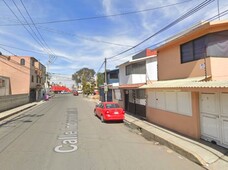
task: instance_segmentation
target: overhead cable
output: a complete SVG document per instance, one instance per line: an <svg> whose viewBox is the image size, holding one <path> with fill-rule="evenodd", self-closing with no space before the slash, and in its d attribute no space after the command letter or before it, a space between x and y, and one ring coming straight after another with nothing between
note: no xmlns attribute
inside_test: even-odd
<svg viewBox="0 0 228 170"><path fill-rule="evenodd" d="M216 0L206 0L204 1L189 11L187 12L183 15L179 17L175 20L158 31L142 41L132 47L117 54L113 56L109 57L107 57L107 59L111 59L127 52L144 43L153 37L161 33L175 25L185 19L194 14L198 11L200 10L214 1Z"/></svg>
<svg viewBox="0 0 228 170"><path fill-rule="evenodd" d="M127 56L119 58L114 58L109 60L111 61L115 61L125 58L130 57L128 56L134 55L143 51L144 50L148 48L153 48L153 49L157 47L159 46L157 45L161 45L169 41L170 40L170 36L169 38L167 38L159 42L154 44L141 49L137 51L127 55ZM222 17L228 14L228 9L224 11L219 14L217 14L205 20L204 22L209 22L219 18L220 17ZM192 29L197 27L201 25L201 21L199 24L198 22L192 25L195 25L192 28ZM182 34L187 31L183 31L185 32L179 34Z"/></svg>
<svg viewBox="0 0 228 170"><path fill-rule="evenodd" d="M53 63L55 59L56 61L56 58L53 52L48 45L41 34L33 20L27 9L24 4L22 0L20 0L21 3L30 19L35 28L41 39L46 46L49 51L52 55L49 55L49 58Z"/></svg>
<svg viewBox="0 0 228 170"><path fill-rule="evenodd" d="M43 48L44 48L41 42L38 41L34 36L28 29L28 28L23 25L23 26L33 39ZM17 19L21 24L22 22L12 9L6 2L5 0L3 0L3 1L8 8Z"/></svg>
<svg viewBox="0 0 228 170"><path fill-rule="evenodd" d="M193 0L185 0L187 1L178 2L180 3L175 3L171 4L158 7L147 9L140 10L136 11L132 11L121 13L107 15L95 16L79 18L69 19L61 20L57 20L42 22L38 22L34 24L52 24L56 23L71 22L87 20L91 20L98 19L114 17L126 15L135 14L145 12L147 12L159 9L168 7L177 5L185 3L192 1ZM18 24L10 24L0 25L1 26L13 26L22 25L22 23ZM28 23L23 23L24 25L28 25Z"/></svg>

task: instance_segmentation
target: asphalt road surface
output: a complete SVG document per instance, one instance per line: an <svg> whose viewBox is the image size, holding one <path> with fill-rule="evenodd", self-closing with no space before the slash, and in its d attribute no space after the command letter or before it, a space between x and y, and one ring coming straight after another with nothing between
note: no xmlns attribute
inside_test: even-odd
<svg viewBox="0 0 228 170"><path fill-rule="evenodd" d="M74 96L71 94L61 94L56 96L49 101L7 119L0 121L0 170L91 170L152 170L156 169L183 170L192 170L203 169L202 167L188 160L164 146L152 141L148 141L139 135L133 132L122 123L117 122L111 123L101 123L99 119L93 115L94 102L85 99L81 96Z"/></svg>

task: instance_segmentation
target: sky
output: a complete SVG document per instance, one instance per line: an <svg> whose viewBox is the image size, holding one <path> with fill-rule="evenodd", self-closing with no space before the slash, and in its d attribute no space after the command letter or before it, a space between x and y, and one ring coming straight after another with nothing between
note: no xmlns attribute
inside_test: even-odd
<svg viewBox="0 0 228 170"><path fill-rule="evenodd" d="M34 57L47 67L47 71L55 75L60 75L58 81L64 76L70 79L72 74L85 67L92 69L96 72L104 72L104 67L103 63L105 58L112 58L107 60L107 69L114 69L119 65L131 59L133 55L148 47L154 48L154 45L167 39L197 24L217 15L222 12L228 10L228 0L213 0L210 4L170 27L162 31L161 30L205 0L56 0L0 0L1 21L0 26L0 52L5 55L30 56ZM132 47L141 42L151 36L149 40L123 54L116 56L118 54ZM228 15L223 15L220 20L228 19Z"/></svg>

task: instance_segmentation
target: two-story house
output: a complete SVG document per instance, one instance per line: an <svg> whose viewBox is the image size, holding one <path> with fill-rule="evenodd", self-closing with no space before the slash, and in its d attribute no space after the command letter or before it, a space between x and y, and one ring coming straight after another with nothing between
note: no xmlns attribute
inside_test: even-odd
<svg viewBox="0 0 228 170"><path fill-rule="evenodd" d="M143 89L139 89L139 87L157 80L157 64L156 51L152 51L149 49L145 49L145 50L133 56L131 61L129 61L119 65L119 85L120 93L122 97L120 101L119 99L119 104L128 112L145 117L146 117L146 97L145 90Z"/></svg>
<svg viewBox="0 0 228 170"><path fill-rule="evenodd" d="M115 70L110 70L106 72L107 80L107 89L105 89L105 87L103 85L99 87L100 99L100 101L105 101L105 90L107 90L107 101L115 101L119 99L117 95L116 96L118 90L119 82L119 69L113 69Z"/></svg>
<svg viewBox="0 0 228 170"><path fill-rule="evenodd" d="M8 95L27 94L29 96L29 100L32 101L39 100L43 98L44 91L44 87L46 70L45 66L41 64L38 60L33 57L25 56L5 56L1 55L0 58L0 76L5 77L6 77L4 82L8 82L6 78L10 79L9 80L8 87L9 90L6 95Z"/></svg>
<svg viewBox="0 0 228 170"><path fill-rule="evenodd" d="M183 34L177 36L163 45L157 48L158 72L159 81L141 87L146 90L147 96L147 120L151 122L196 139L202 138L216 143L223 146L228 147L228 68L228 21L218 21L216 22L207 22L187 31Z"/></svg>

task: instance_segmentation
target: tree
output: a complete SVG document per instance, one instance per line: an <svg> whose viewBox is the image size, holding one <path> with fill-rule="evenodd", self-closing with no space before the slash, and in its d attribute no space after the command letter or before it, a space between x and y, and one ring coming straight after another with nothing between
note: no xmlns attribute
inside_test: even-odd
<svg viewBox="0 0 228 170"><path fill-rule="evenodd" d="M104 84L104 73L97 73L97 87L99 87L99 86Z"/></svg>
<svg viewBox="0 0 228 170"><path fill-rule="evenodd" d="M83 84L82 80L85 79L86 82L90 82L92 81L95 74L95 71L92 69L87 68L83 68L73 74L72 76L72 80L76 80L75 81L78 86L78 83L82 83Z"/></svg>
<svg viewBox="0 0 228 170"><path fill-rule="evenodd" d="M91 95L91 91L90 84L89 82L84 84L83 85L83 94L89 95L90 93Z"/></svg>

